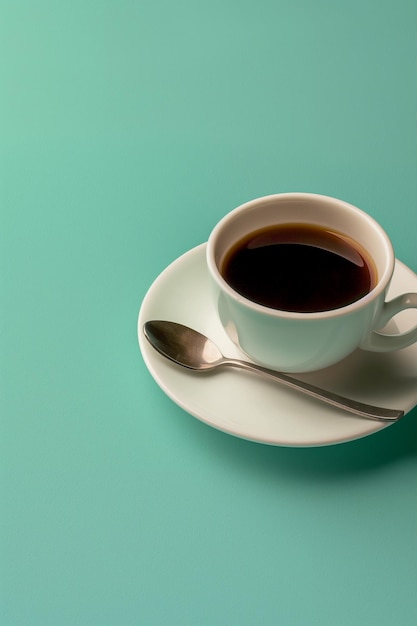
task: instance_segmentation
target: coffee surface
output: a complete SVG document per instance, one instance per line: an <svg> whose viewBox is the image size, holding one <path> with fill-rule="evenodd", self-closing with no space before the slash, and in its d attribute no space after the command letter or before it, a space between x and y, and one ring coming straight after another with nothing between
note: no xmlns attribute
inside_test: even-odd
<svg viewBox="0 0 417 626"><path fill-rule="evenodd" d="M305 224L285 224L266 228L252 233L241 240L229 251L220 270L227 283L237 292L250 300L270 308L287 311L305 313L327 311L345 306L363 297L375 286L376 274L373 264L364 250L353 240L339 233L316 226Z"/></svg>

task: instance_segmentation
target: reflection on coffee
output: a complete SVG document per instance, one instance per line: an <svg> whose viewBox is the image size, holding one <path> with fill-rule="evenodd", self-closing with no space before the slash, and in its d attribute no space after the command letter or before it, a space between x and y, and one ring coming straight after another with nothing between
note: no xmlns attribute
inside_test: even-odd
<svg viewBox="0 0 417 626"><path fill-rule="evenodd" d="M303 224L287 224L269 227L252 233L236 243L228 253L220 270L227 283L237 292L250 300L270 308L287 311L305 313L326 311L343 307L361 298L371 291L377 282L376 269L368 254L352 239L340 233L313 225Z"/></svg>

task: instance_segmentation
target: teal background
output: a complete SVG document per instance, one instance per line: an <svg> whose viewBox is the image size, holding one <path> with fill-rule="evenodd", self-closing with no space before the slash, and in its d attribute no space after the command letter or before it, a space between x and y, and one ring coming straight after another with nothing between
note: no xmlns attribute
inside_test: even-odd
<svg viewBox="0 0 417 626"><path fill-rule="evenodd" d="M143 362L136 339L136 316L147 288L168 263L206 239L217 220L236 205L260 195L286 191L308 191L332 195L354 203L375 217L388 230L399 258L417 272L416 234L417 104L416 58L417 8L415 1L238 0L142 0L0 0L0 258L1 262L0 369L0 626L255 625L409 626L417 624L417 413L415 408L400 423L367 439L329 448L295 449L269 447L240 440L209 428L172 403L155 384Z"/></svg>

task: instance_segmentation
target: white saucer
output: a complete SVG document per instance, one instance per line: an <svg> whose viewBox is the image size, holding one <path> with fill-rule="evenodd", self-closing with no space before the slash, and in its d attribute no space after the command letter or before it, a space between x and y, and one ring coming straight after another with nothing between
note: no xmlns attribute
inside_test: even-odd
<svg viewBox="0 0 417 626"><path fill-rule="evenodd" d="M173 401L192 415L213 427L238 437L267 444L300 447L330 445L364 437L385 428L386 424L357 417L269 381L264 380L255 374L232 369L206 374L189 371L170 362L154 350L143 335L143 324L150 319L165 319L179 322L199 330L215 341L225 355L244 358L227 336L219 321L211 295L205 257L206 244L202 244L183 255L166 268L151 286L141 305L138 321L138 340L145 363L156 382ZM417 343L408 348L389 354L370 353L359 350L337 365L320 371L298 376L319 386L367 403L409 411L417 404ZM397 261L389 297L408 291L417 291L417 276L401 262ZM408 310L397 316L395 330L404 331L416 324L416 311Z"/></svg>

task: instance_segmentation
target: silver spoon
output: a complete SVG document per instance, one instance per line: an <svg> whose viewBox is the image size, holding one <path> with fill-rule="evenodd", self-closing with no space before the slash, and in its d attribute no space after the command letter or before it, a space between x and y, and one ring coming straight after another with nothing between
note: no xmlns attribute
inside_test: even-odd
<svg viewBox="0 0 417 626"><path fill-rule="evenodd" d="M268 369L259 365L244 361L224 357L216 345L208 338L195 330L181 324L169 321L153 320L145 323L143 329L145 336L154 348L161 354L172 361L186 368L199 371L210 371L219 367L228 366L253 371L270 379L277 380L289 387L299 390L308 395L357 415L386 422L395 422L404 415L404 411L377 407L349 399L294 378L284 373Z"/></svg>

